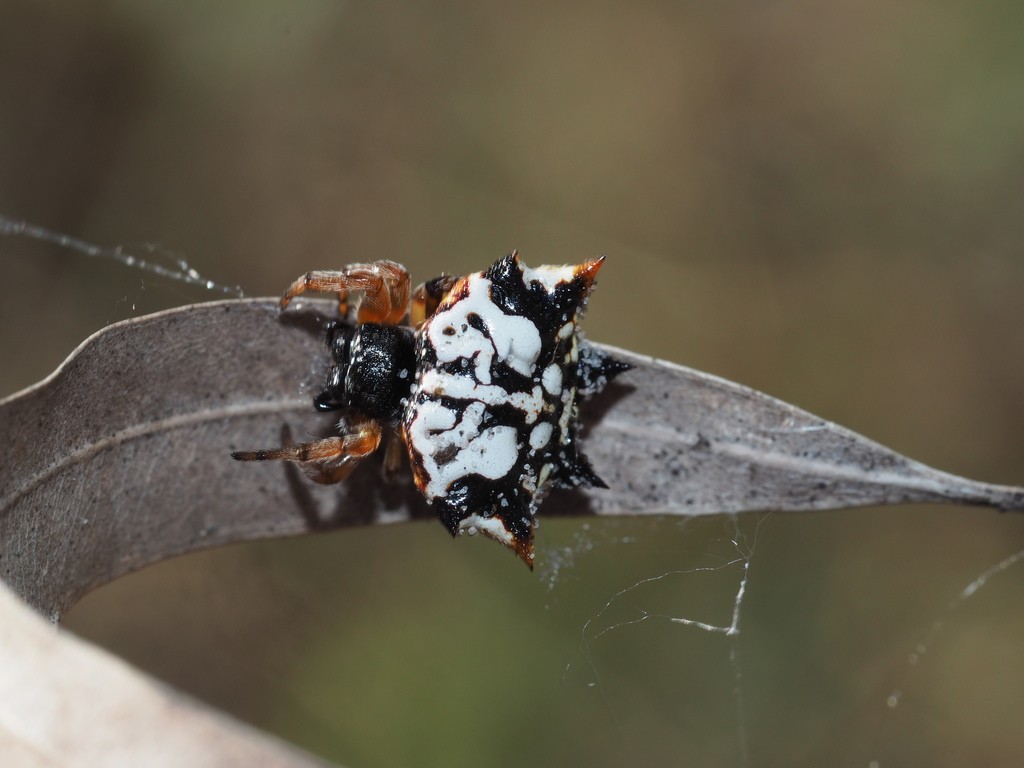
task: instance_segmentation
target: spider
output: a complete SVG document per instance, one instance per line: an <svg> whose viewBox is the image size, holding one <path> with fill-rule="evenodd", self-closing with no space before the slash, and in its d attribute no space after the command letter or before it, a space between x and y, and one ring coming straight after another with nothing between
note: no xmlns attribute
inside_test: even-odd
<svg viewBox="0 0 1024 768"><path fill-rule="evenodd" d="M386 433L385 470L396 470L406 449L415 484L451 534L480 532L509 547L532 569L535 513L545 492L552 487L606 487L577 446L577 400L601 390L609 379L631 368L589 345L579 345L578 322L604 257L575 265L526 267L514 250L485 270L459 278L443 275L420 285L411 295L408 271L393 260L351 265L337 271L311 271L293 282L279 302L283 311L295 297L309 290L337 294L340 317L326 323L326 341L332 360L325 387L313 400L320 411L346 410L337 436L275 449L234 452L233 458L243 461L281 460L298 462L317 483L340 483L360 461L378 449ZM349 297L354 291L363 293L355 311L350 314Z"/></svg>

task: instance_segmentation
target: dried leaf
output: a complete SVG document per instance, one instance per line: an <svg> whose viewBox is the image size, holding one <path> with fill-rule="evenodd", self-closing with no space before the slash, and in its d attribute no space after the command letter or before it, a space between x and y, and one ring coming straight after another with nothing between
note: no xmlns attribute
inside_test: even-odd
<svg viewBox="0 0 1024 768"><path fill-rule="evenodd" d="M159 559L232 541L298 534L323 528L400 521L432 515L407 479L387 482L370 462L340 486L314 486L290 465L245 465L230 460L229 451L330 432L332 423L312 410L309 396L322 375L321 301L279 316L274 302L253 300L197 305L112 325L85 342L55 374L37 386L0 402L0 430L10 446L0 469L0 575L16 593L54 620L87 590ZM758 510L813 510L833 507L922 501L986 505L1006 510L1024 509L1024 490L978 483L933 470L828 422L750 389L676 365L604 348L637 367L584 407L586 450L609 490L554 492L541 509L543 514L704 514ZM320 763L188 700L36 618L0 584L0 751L27 766L173 764L238 765L312 766ZM118 730L94 729L96 717L118 723Z"/></svg>
<svg viewBox="0 0 1024 768"><path fill-rule="evenodd" d="M246 768L257 765L278 768L313 768L327 764L191 700L146 677L110 655L49 625L0 583L0 755L3 765L24 768L104 767L117 768L190 766L194 768Z"/></svg>
<svg viewBox="0 0 1024 768"><path fill-rule="evenodd" d="M309 403L325 359L319 330L329 303L311 302L281 315L272 301L248 300L197 305L119 323L89 338L48 380L0 403L0 430L12 444L0 471L0 576L39 611L56 618L87 590L132 570L173 555L236 541L298 534L323 528L402 521L432 514L406 477L386 483L370 461L342 485L312 485L290 464L239 464L228 457L232 450L277 444L289 433L299 439L331 432L331 419L315 413ZM692 515L755 510L808 510L908 502L979 504L1010 510L1024 509L1024 490L978 483L933 470L835 425L765 395L710 375L612 348L608 352L637 366L584 407L585 449L610 490L557 491L542 505L541 514L657 514Z"/></svg>

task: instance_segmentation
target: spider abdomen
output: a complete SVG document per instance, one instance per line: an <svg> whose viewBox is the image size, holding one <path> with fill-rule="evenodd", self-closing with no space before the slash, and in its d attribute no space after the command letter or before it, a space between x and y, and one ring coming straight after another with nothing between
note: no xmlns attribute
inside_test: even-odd
<svg viewBox="0 0 1024 768"><path fill-rule="evenodd" d="M495 263L489 270L460 279L417 333L416 360L418 376L404 415L405 437L416 483L451 533L478 530L513 548L527 562L532 564L533 515L546 488L561 485L603 485L576 447L576 404L579 358L576 322L601 261L572 266L526 269L513 253Z"/></svg>

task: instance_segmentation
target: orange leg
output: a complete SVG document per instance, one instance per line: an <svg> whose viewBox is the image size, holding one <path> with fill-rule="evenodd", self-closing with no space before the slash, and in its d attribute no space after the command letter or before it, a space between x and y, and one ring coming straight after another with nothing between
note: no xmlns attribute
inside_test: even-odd
<svg viewBox="0 0 1024 768"><path fill-rule="evenodd" d="M377 449L381 441L382 431L378 422L367 420L355 425L352 432L343 436L327 438L313 442L267 450L232 452L233 459L244 461L280 460L298 462L315 482L328 484L339 482L349 475L358 462Z"/></svg>
<svg viewBox="0 0 1024 768"><path fill-rule="evenodd" d="M455 276L443 275L418 286L413 294L410 310L410 326L417 328L433 315L438 306L459 279Z"/></svg>
<svg viewBox="0 0 1024 768"><path fill-rule="evenodd" d="M357 321L396 325L402 322L408 310L410 287L409 275L403 266L393 261L380 261L367 264L355 264L336 271L311 271L296 280L285 293L280 302L281 309L285 308L293 298L307 291L316 291L334 293L338 296L340 310L344 316L347 309L347 300L350 293L361 290L364 294L359 306Z"/></svg>
<svg viewBox="0 0 1024 768"><path fill-rule="evenodd" d="M406 453L406 448L402 431L399 429L392 430L386 443L383 464L383 469L385 478L390 479L396 478L402 467L403 458Z"/></svg>

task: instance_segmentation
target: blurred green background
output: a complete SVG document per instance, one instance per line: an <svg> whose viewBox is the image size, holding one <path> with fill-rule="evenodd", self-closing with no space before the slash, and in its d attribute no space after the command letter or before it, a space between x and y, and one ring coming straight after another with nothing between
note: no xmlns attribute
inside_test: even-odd
<svg viewBox="0 0 1024 768"><path fill-rule="evenodd" d="M476 270L516 246L531 265L609 255L585 323L589 337L677 361L762 389L944 469L995 482L1024 484L1024 6L1014 2L649 2L645 3L37 2L6 0L0 8L0 213L153 258L150 243L180 255L207 278L271 296L304 270L388 257L407 263L416 278ZM69 615L67 626L181 688L333 760L352 766L549 765L1006 765L1020 762L1024 564L1003 571L966 602L956 598L977 575L1024 547L1024 520L983 510L918 507L683 521L543 521L536 575L485 540L450 540L439 526L420 524L234 547L167 562L91 594ZM86 336L110 321L219 296L24 239L0 238L0 395L43 378ZM669 615L728 625L743 567L728 562L753 550L738 639L667 621Z"/></svg>

